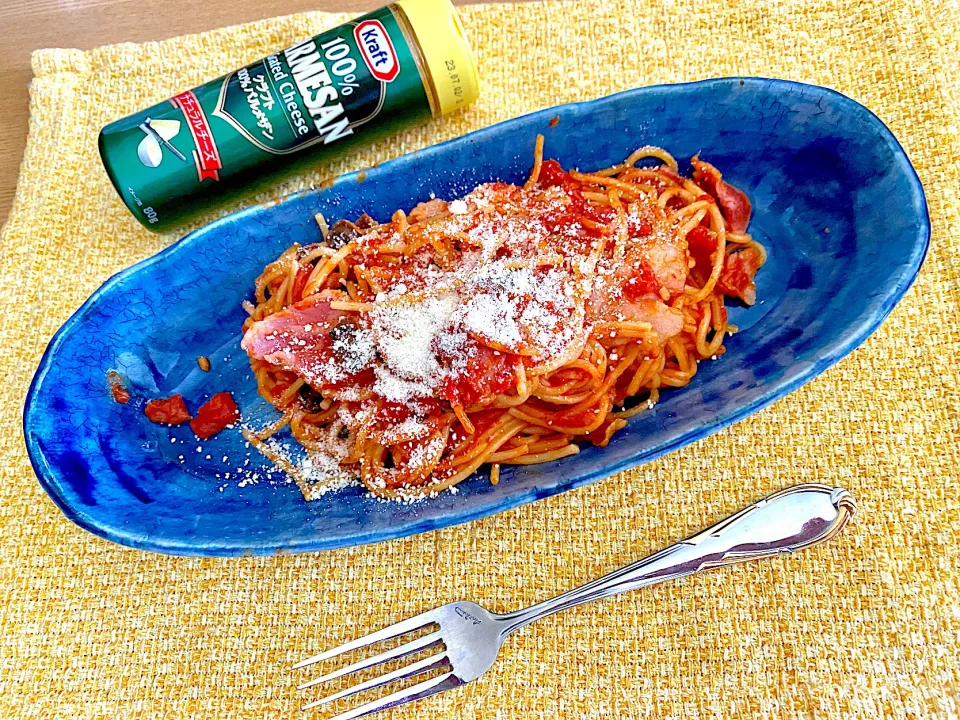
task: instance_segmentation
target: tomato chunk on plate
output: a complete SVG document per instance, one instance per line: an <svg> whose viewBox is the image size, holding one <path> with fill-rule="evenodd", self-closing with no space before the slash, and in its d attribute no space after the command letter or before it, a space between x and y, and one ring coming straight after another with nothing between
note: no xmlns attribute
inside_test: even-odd
<svg viewBox="0 0 960 720"><path fill-rule="evenodd" d="M197 411L197 415L190 423L190 427L199 438L206 439L216 434L228 426L237 422L240 418L240 412L230 392L222 392L214 395Z"/></svg>
<svg viewBox="0 0 960 720"><path fill-rule="evenodd" d="M150 400L145 407L144 412L150 421L158 424L179 425L192 419L181 394L176 394L168 398Z"/></svg>

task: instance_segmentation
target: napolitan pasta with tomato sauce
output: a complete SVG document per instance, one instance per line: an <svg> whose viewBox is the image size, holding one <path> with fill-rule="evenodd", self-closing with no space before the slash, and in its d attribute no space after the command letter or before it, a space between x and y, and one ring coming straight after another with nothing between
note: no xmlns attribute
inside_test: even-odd
<svg viewBox="0 0 960 720"><path fill-rule="evenodd" d="M483 465L491 465L491 480L497 483L501 464L535 464L579 453L579 441L605 446L629 417L656 403L661 389L688 385L700 360L722 355L724 338L737 329L728 323L724 296L755 302L754 275L765 259L765 250L746 233L751 203L711 165L694 156L692 178L680 177L675 159L661 149L645 146L619 165L595 173L567 172L554 160L542 161L543 138L538 136L534 168L525 186L491 182L452 202L429 200L380 224L365 215L354 223L342 219L330 227L318 216L325 242L288 248L256 281L256 303L248 303L242 346L249 354L261 395L284 413L281 419L261 432L245 431L248 439L296 480L308 501L324 491L323 477L288 462L266 440L286 426L312 459L306 466L352 473L376 496L394 498L420 496L455 486ZM658 161L654 167L636 167L644 158Z"/></svg>

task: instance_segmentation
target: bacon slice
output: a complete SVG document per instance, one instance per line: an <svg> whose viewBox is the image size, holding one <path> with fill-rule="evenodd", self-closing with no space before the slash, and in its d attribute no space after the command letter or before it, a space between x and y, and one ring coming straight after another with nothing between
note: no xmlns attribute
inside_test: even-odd
<svg viewBox="0 0 960 720"><path fill-rule="evenodd" d="M744 232L748 226L752 208L749 200L745 194L736 188L722 180L722 175L713 165L699 159L699 155L694 157L691 161L694 171L693 176L698 185L706 192L716 199L729 229L738 232Z"/></svg>
<svg viewBox="0 0 960 720"><path fill-rule="evenodd" d="M424 221L448 213L448 202L438 199L433 199L428 201L417 204L408 215L408 219L411 224Z"/></svg>
<svg viewBox="0 0 960 720"><path fill-rule="evenodd" d="M679 310L669 307L662 302L651 298L644 298L635 302L622 303L618 309L629 320L649 323L657 334L660 342L665 342L681 332L683 325L683 316Z"/></svg>
<svg viewBox="0 0 960 720"><path fill-rule="evenodd" d="M587 302L586 317L588 323L615 321L642 322L650 324L662 343L679 333L683 325L682 313L662 302L659 293L665 289L672 296L682 291L687 273L686 254L681 248L667 241L660 241L646 245L641 251L628 253L623 262L610 273L598 276L592 293Z"/></svg>
<svg viewBox="0 0 960 720"><path fill-rule="evenodd" d="M755 248L750 247L726 257L723 269L717 283L717 289L724 294L740 298L746 305L753 305L756 300L756 286L754 279L757 271L761 265L761 255Z"/></svg>
<svg viewBox="0 0 960 720"><path fill-rule="evenodd" d="M246 332L240 346L252 357L291 370L311 382L321 385L328 381L323 372L331 356L330 350L331 342L329 332L344 313L330 308L330 300L309 298L256 322Z"/></svg>
<svg viewBox="0 0 960 720"><path fill-rule="evenodd" d="M656 298L648 296L633 301L621 296L620 298L610 298L602 300L602 304L598 306L592 297L588 306L588 319L595 321L621 320L627 322L640 322L649 324L658 337L658 342L663 343L681 332L683 325L683 315L679 310L671 308Z"/></svg>
<svg viewBox="0 0 960 720"><path fill-rule="evenodd" d="M651 245L647 250L647 259L660 286L667 289L672 296L678 294L683 291L688 271L686 256L681 247L669 242L658 242Z"/></svg>

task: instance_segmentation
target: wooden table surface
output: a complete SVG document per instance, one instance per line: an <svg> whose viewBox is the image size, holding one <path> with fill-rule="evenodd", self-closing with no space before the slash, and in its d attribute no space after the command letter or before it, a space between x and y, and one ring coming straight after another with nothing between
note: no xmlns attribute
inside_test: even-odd
<svg viewBox="0 0 960 720"><path fill-rule="evenodd" d="M7 220L13 198L28 127L29 109L28 86L31 80L30 56L33 50L50 47L89 49L101 45L127 41L138 42L154 40L262 19L269 16L315 10L357 12L373 9L385 4L390 0L287 0L280 6L254 5L244 0L222 0L212 3L189 0L165 0L161 2L144 2L140 0L0 0L0 96L4 101L4 127L0 137L0 226Z"/></svg>

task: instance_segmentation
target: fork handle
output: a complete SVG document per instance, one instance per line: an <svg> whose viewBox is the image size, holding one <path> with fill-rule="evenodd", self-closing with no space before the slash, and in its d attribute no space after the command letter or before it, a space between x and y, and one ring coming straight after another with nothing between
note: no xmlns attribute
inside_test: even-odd
<svg viewBox="0 0 960 720"><path fill-rule="evenodd" d="M840 532L855 511L855 501L848 491L819 484L801 484L773 494L690 538L578 588L520 611L500 616L506 625L501 635L505 635L538 619L584 603L720 566L792 552L829 540Z"/></svg>

